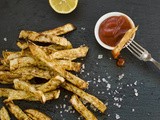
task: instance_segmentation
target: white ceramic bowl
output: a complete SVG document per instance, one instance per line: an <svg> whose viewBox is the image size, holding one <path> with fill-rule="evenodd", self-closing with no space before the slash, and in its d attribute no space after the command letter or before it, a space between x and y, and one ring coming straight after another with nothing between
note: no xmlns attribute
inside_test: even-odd
<svg viewBox="0 0 160 120"><path fill-rule="evenodd" d="M101 17L97 22L95 26L94 33L95 33L95 37L98 43L103 47L109 50L113 50L115 48L113 47L108 45L102 42L99 36L99 28L102 22L108 18L112 16L121 16L122 15L126 17L126 19L127 17L130 22L132 26L132 28L136 26L135 25L131 18L125 14L120 12L110 12L106 14ZM131 41L134 39L135 35L135 33L131 39Z"/></svg>

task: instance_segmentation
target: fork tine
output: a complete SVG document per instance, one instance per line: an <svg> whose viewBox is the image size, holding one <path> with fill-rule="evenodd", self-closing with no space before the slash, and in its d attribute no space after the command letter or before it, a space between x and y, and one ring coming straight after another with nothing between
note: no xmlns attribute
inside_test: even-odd
<svg viewBox="0 0 160 120"><path fill-rule="evenodd" d="M141 54L140 55L144 52L134 43L136 42L132 42L130 45L130 47L131 47L136 50L137 54Z"/></svg>
<svg viewBox="0 0 160 120"><path fill-rule="evenodd" d="M135 52L135 50L131 48L129 48L130 46L129 45L125 47L136 57L141 60L140 56L136 53L138 52Z"/></svg>
<svg viewBox="0 0 160 120"><path fill-rule="evenodd" d="M143 47L133 40L132 42L136 45L143 51L145 51L145 49Z"/></svg>
<svg viewBox="0 0 160 120"><path fill-rule="evenodd" d="M129 43L129 48L132 49L133 52L139 56L141 56L141 51L139 51L139 50L132 42L130 45Z"/></svg>

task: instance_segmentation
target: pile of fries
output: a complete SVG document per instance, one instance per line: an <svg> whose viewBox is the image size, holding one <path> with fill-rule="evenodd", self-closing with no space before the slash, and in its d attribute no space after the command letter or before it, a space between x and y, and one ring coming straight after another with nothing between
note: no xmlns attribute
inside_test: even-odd
<svg viewBox="0 0 160 120"><path fill-rule="evenodd" d="M60 36L72 31L76 28L70 23L63 26L50 30L42 32L39 32L22 30L19 35L19 40L16 45L22 50L15 52L7 51L3 51L1 60L0 71L0 84L13 84L13 88L0 88L0 97L5 97L4 102L10 112L18 119L22 119L47 120L51 118L40 112L36 110L31 109L23 111L16 105L12 102L15 100L39 101L43 103L49 100L58 99L60 95L60 87L72 92L73 96L71 97L70 101L74 108L87 120L97 120L97 118L84 106L79 97L87 101L91 104L95 106L100 112L104 113L107 108L105 104L93 95L89 94L84 91L88 86L88 83L84 80L71 73L70 71L79 72L81 69L81 63L75 61L76 59L81 58L86 56L89 49L87 46L81 46L77 48L73 48L72 44L65 38ZM4 106L0 111L0 119L5 120L10 119L7 111ZM37 80L41 81L42 79L45 80L45 83L38 84L30 82L35 78L40 78Z"/></svg>

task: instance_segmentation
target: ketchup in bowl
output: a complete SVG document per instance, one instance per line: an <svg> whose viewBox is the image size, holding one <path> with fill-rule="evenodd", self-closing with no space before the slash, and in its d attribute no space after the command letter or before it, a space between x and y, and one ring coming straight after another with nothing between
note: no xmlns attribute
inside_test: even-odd
<svg viewBox="0 0 160 120"><path fill-rule="evenodd" d="M100 24L99 31L99 36L102 42L112 47L115 47L119 42L127 31L132 28L132 26L130 22L127 17L126 17L122 15L120 16L112 16L106 19Z"/></svg>

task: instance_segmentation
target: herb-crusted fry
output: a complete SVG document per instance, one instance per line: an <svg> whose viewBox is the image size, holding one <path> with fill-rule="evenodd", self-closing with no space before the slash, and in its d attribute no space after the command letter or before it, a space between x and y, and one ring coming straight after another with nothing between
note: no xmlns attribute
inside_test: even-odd
<svg viewBox="0 0 160 120"><path fill-rule="evenodd" d="M78 58L85 57L87 54L89 48L85 46L81 46L81 47L71 49L65 50L61 50L54 53L50 55L49 56L50 59L62 59L73 60Z"/></svg>
<svg viewBox="0 0 160 120"><path fill-rule="evenodd" d="M10 92L12 91L16 91L14 89L6 88L0 88L0 97L8 97Z"/></svg>
<svg viewBox="0 0 160 120"><path fill-rule="evenodd" d="M34 120L51 120L51 118L45 114L37 110L33 109L29 109L25 110L25 112L28 116Z"/></svg>
<svg viewBox="0 0 160 120"><path fill-rule="evenodd" d="M36 66L40 68L44 68L42 69L46 68L46 67L43 62L40 61L35 59L36 58L34 58L30 56L26 57L21 57L10 60L10 66L9 66L12 71L17 69L20 68L25 67L29 67L33 66L31 67L36 67ZM73 62L69 60L52 60L51 63L52 61L55 65L56 66L60 66L67 70L76 71L76 72L80 71L81 67L81 63L75 62ZM1 65L0 67L0 71L2 68L3 70L8 69L8 67L3 65Z"/></svg>
<svg viewBox="0 0 160 120"><path fill-rule="evenodd" d="M0 110L0 120L10 120L10 116L9 116L8 112L5 107L2 107Z"/></svg>
<svg viewBox="0 0 160 120"><path fill-rule="evenodd" d="M66 71L61 67L55 65L54 63L50 62L48 61L50 61L48 57L44 52L44 51L37 46L33 44L30 44L29 46L30 50L34 56L35 56L43 62L49 67L55 71L63 77L67 79L68 81L77 86L80 88L84 89L88 87L88 83L76 76L71 73Z"/></svg>
<svg viewBox="0 0 160 120"><path fill-rule="evenodd" d="M16 90L7 88L0 88L0 97L5 97L9 98L5 101L20 100L35 101L41 101L37 98L32 94L28 92L20 90ZM44 93L45 99L46 97L46 101L54 99L58 99L60 94L60 90L56 90L52 91Z"/></svg>
<svg viewBox="0 0 160 120"><path fill-rule="evenodd" d="M57 89L60 85L62 83L65 81L63 77L59 76L55 76L57 77L52 78L46 83L37 88L37 90L39 90L43 92L46 92L51 91Z"/></svg>
<svg viewBox="0 0 160 120"><path fill-rule="evenodd" d="M18 41L17 44L18 47L24 50L24 49L28 48L28 42L23 42L25 41L22 42Z"/></svg>
<svg viewBox="0 0 160 120"><path fill-rule="evenodd" d="M37 97L39 99L43 102L41 103L45 103L46 101L46 99L42 91L38 91L34 88L36 87L34 87L30 84L23 81L18 81L20 80L16 79L14 81L14 88L16 89L23 90L24 91L33 93L36 99Z"/></svg>
<svg viewBox="0 0 160 120"><path fill-rule="evenodd" d="M31 66L36 64L36 62L34 58L30 57L19 57L21 58L17 58L10 60L10 70L14 70L18 68Z"/></svg>
<svg viewBox="0 0 160 120"><path fill-rule="evenodd" d="M19 38L22 39L20 38L26 39L30 39L28 40L39 42L50 43L59 45L63 46L67 48L72 48L72 44L65 38L54 35L48 35L40 34L36 32L30 31L26 31L22 30L20 33Z"/></svg>
<svg viewBox="0 0 160 120"><path fill-rule="evenodd" d="M10 112L19 120L31 120L31 118L26 115L19 107L19 106L16 105L12 102L7 102L6 104Z"/></svg>
<svg viewBox="0 0 160 120"><path fill-rule="evenodd" d="M3 71L10 70L8 66L0 65L0 71Z"/></svg>
<svg viewBox="0 0 160 120"><path fill-rule="evenodd" d="M77 95L86 100L93 105L103 113L106 109L106 107L103 103L103 102L99 100L99 99L94 96L87 93L73 85L69 83L65 82L60 85L67 90L72 92Z"/></svg>
<svg viewBox="0 0 160 120"><path fill-rule="evenodd" d="M61 26L51 30L48 30L40 33L47 35L60 35L65 34L72 31L76 29L74 25L69 23L67 24L66 24L63 26Z"/></svg>
<svg viewBox="0 0 160 120"><path fill-rule="evenodd" d="M77 96L78 95L72 95L71 99L70 100L71 103L76 110L87 120L97 120L97 119L93 114L93 113L88 110L79 99Z"/></svg>
<svg viewBox="0 0 160 120"><path fill-rule="evenodd" d="M21 55L22 57L22 52L13 52L3 51L2 54L4 58L4 59L9 60L20 57Z"/></svg>
<svg viewBox="0 0 160 120"><path fill-rule="evenodd" d="M21 78L22 76L20 74L12 73L8 71L0 71L0 83L3 84L12 84L14 79L17 78Z"/></svg>
<svg viewBox="0 0 160 120"><path fill-rule="evenodd" d="M25 75L32 75L32 76L46 79L50 79L51 78L50 71L43 70L36 67L23 67L18 69L14 71L13 72L13 73Z"/></svg>

